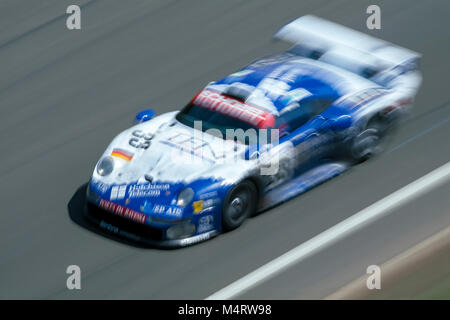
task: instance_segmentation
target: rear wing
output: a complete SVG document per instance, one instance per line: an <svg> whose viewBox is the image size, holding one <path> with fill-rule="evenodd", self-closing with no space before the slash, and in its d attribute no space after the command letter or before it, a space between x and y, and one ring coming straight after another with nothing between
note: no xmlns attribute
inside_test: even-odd
<svg viewBox="0 0 450 320"><path fill-rule="evenodd" d="M419 53L410 50L329 21L310 15L306 15L295 20L282 27L273 37L295 44L290 52L298 55L316 59L352 72L368 78L380 78L385 82L387 73L392 80L392 76L398 75L417 70L421 56ZM385 74L379 77L381 73Z"/></svg>

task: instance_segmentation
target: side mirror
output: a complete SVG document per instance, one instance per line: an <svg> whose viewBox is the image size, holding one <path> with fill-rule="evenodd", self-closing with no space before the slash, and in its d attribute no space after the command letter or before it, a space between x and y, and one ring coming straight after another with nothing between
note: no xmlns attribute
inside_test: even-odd
<svg viewBox="0 0 450 320"><path fill-rule="evenodd" d="M137 123L135 124L145 122L149 120L155 115L155 111L151 109L147 109L138 113L135 118L135 121L133 122Z"/></svg>
<svg viewBox="0 0 450 320"><path fill-rule="evenodd" d="M343 115L337 118L328 120L330 129L334 131L341 131L350 128L352 124L352 120L351 116L347 115Z"/></svg>

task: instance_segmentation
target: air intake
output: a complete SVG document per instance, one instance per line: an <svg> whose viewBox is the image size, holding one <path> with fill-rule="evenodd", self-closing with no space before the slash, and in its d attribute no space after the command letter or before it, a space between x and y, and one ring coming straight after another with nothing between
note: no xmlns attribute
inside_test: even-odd
<svg viewBox="0 0 450 320"><path fill-rule="evenodd" d="M245 102L252 92L252 90L243 86L239 85L240 86L234 85L230 85L229 88L223 93L227 96L242 102Z"/></svg>

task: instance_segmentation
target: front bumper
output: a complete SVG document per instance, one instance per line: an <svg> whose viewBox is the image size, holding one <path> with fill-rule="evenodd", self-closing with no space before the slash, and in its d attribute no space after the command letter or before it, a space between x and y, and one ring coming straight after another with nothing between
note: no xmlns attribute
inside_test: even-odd
<svg viewBox="0 0 450 320"><path fill-rule="evenodd" d="M85 216L90 222L108 232L123 238L136 242L159 248L176 248L188 246L194 244L208 240L219 234L219 231L214 229L207 232L180 239L176 239L170 240L164 239L164 235L165 229L159 228L145 224L140 224L133 221L113 214L100 208L87 200L84 212Z"/></svg>

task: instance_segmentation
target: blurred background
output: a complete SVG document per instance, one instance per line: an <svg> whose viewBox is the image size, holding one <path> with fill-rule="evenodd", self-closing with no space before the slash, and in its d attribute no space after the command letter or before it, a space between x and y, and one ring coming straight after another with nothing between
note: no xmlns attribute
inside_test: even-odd
<svg viewBox="0 0 450 320"><path fill-rule="evenodd" d="M106 298L167 299L202 299L373 203L449 161L450 155L450 42L449 1L421 1L291 0L129 0L2 0L0 4L0 159L0 298L53 299ZM83 198L83 188L104 148L117 133L130 126L136 113L142 109L153 108L159 113L180 109L203 86L232 72L262 56L288 49L288 44L271 42L272 35L283 25L304 14L313 14L423 53L422 65L423 81L412 115L400 130L388 152L307 193L250 220L239 229L193 247L171 251L143 248L111 238L84 225L79 215ZM351 235L238 297L248 299L317 299L326 298L450 299L450 237L447 229L450 224L450 186L448 182ZM375 264L382 269L382 289L370 292L361 285L366 279L366 267ZM74 263L82 269L82 289L69 291L66 287L66 268ZM81 7L81 30L68 30L66 8L73 3ZM381 7L381 30L368 30L366 9L372 3Z"/></svg>

